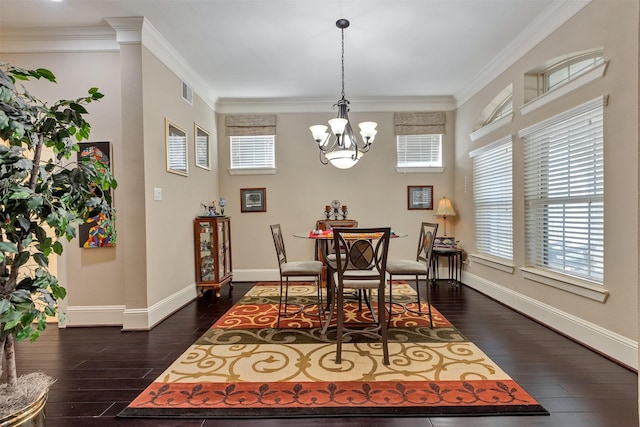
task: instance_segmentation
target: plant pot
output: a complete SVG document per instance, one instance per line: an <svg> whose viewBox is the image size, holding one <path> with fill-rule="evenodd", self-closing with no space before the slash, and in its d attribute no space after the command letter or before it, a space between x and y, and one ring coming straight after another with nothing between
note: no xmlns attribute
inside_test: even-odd
<svg viewBox="0 0 640 427"><path fill-rule="evenodd" d="M15 427L19 426L24 427L41 427L45 426L45 404L47 400L47 392L45 391L36 400L20 410L0 420L0 427Z"/></svg>

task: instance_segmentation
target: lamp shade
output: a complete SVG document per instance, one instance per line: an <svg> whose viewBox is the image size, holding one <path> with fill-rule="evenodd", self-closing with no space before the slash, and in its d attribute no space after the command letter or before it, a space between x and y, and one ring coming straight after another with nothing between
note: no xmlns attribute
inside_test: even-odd
<svg viewBox="0 0 640 427"><path fill-rule="evenodd" d="M440 200L435 215L438 216L446 217L451 216L456 216L456 213L453 208L450 200L443 196Z"/></svg>

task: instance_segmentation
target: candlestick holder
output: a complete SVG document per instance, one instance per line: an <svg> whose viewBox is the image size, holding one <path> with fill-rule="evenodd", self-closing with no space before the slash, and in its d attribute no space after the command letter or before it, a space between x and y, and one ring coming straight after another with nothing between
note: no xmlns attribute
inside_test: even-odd
<svg viewBox="0 0 640 427"><path fill-rule="evenodd" d="M333 200L330 205L326 205L324 213L326 219L329 220L333 216L333 220L337 220L341 217L344 221L346 219L348 214L348 210L346 205L341 205L340 200Z"/></svg>

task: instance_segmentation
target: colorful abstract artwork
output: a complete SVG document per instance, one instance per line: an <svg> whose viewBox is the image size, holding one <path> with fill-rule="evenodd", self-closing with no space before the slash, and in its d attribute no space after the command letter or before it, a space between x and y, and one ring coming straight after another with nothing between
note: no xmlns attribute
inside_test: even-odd
<svg viewBox="0 0 640 427"><path fill-rule="evenodd" d="M115 247L115 241L112 230L107 226L108 223L104 214L100 214L88 219L84 224L80 225L78 235L79 247L86 248ZM79 143L80 149L78 153L78 161L88 160L97 161L111 170L111 163L110 142L88 142L86 143Z"/></svg>

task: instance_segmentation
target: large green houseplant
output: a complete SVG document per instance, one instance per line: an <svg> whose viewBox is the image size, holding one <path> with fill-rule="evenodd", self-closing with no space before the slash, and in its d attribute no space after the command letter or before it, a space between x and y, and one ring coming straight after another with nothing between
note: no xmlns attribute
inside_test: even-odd
<svg viewBox="0 0 640 427"><path fill-rule="evenodd" d="M5 392L13 393L20 383L16 370L15 342L27 339L35 340L46 327L48 317L57 315L57 302L66 295L65 289L49 270L49 257L63 252L62 239L72 240L76 235L76 227L85 220L100 214L107 222L107 228L112 226L111 191L117 184L108 167L95 160L75 161L74 155L79 149L78 142L89 138L90 126L84 116L88 113L84 106L104 97L96 88L89 89L87 96L72 100L61 100L50 104L40 100L26 90L21 81L33 79L45 79L55 84L55 76L47 69L30 70L3 63L0 68L0 196L0 377L6 372L6 384L1 384Z"/></svg>

